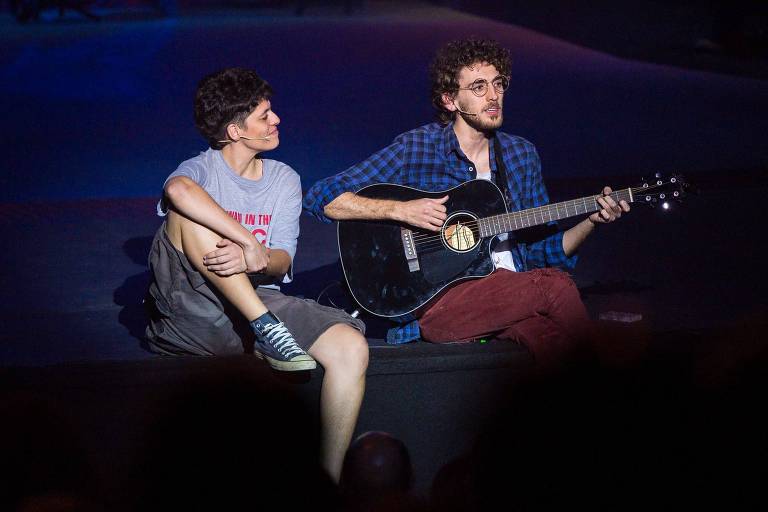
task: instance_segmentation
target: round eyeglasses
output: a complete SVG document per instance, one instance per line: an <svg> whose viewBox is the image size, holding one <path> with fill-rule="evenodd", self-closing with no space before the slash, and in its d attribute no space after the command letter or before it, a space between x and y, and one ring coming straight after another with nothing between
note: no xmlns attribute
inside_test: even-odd
<svg viewBox="0 0 768 512"><path fill-rule="evenodd" d="M488 91L488 82L484 79L478 79L467 87L459 87L458 90L470 90L475 96L482 97L486 95ZM501 75L492 80L491 84L493 85L495 91L499 94L503 94L509 86L510 81L510 77Z"/></svg>

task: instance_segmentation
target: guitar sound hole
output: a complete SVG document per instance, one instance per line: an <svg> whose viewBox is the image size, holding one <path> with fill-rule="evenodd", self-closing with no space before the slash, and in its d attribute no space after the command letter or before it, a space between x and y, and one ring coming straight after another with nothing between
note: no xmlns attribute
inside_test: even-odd
<svg viewBox="0 0 768 512"><path fill-rule="evenodd" d="M479 232L477 218L467 213L455 213L448 218L442 230L443 240L448 249L457 252L462 253L470 251L477 246L481 238Z"/></svg>

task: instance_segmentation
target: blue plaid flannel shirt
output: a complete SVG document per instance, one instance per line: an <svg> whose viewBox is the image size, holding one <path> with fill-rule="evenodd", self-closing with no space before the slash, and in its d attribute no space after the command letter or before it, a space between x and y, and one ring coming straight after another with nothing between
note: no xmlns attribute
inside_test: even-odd
<svg viewBox="0 0 768 512"><path fill-rule="evenodd" d="M465 155L460 147L451 123L445 126L433 123L402 134L395 138L392 144L375 153L362 162L338 174L319 181L310 188L304 199L303 206L312 215L324 222L332 222L324 213L324 207L343 192L354 192L373 183L395 183L433 192L448 189L476 177L475 166ZM506 167L509 196L507 200L510 212L549 204L549 198L541 176L540 159L533 144L522 138L497 131ZM556 230L552 222L553 233L539 240L528 242L516 240L511 251L515 267L519 271L545 267L559 267L569 270L576 265L577 256L566 257L562 247L562 232ZM420 338L418 321L409 315L400 319L401 324L387 332L387 342L393 344L406 343ZM490 165L495 182L496 166L493 143L490 143Z"/></svg>

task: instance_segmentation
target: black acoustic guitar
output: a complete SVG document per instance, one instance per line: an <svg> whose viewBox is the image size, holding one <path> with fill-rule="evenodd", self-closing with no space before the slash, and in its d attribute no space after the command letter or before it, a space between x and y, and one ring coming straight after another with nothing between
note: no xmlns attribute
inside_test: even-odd
<svg viewBox="0 0 768 512"><path fill-rule="evenodd" d="M339 253L344 274L352 295L362 308L374 315L392 317L414 312L455 282L489 275L494 269L490 254L491 241L496 235L532 227L575 216L588 214L601 209L597 195L509 213L499 189L490 181L479 179L466 182L447 191L431 192L394 184L376 184L361 189L357 194L369 198L405 201L450 196L445 204L448 216L439 232L432 232L389 221L339 221L338 226ZM679 175L665 180L657 176L638 187L614 191L611 196L615 201L640 202L668 206L668 201L680 199L688 186Z"/></svg>

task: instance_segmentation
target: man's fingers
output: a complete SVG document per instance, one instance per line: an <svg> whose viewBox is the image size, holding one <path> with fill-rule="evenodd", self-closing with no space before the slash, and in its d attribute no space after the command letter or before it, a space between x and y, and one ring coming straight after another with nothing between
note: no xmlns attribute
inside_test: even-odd
<svg viewBox="0 0 768 512"><path fill-rule="evenodd" d="M601 196L597 196L596 200L601 209L589 218L594 222L604 223L614 221L621 217L622 213L630 211L630 207L628 201L622 200L617 202L614 198L609 195L614 191L610 188L612 187L604 186Z"/></svg>
<svg viewBox="0 0 768 512"><path fill-rule="evenodd" d="M448 199L447 195L442 198L438 199L429 199L429 203L432 208L431 209L438 212L444 213L448 210L444 204Z"/></svg>
<svg viewBox="0 0 768 512"><path fill-rule="evenodd" d="M598 198L599 203L605 208L609 209L615 212L618 212L620 208L614 199L609 195L613 192L610 186L604 186L602 193L603 197Z"/></svg>
<svg viewBox="0 0 768 512"><path fill-rule="evenodd" d="M437 199L423 198L405 203L404 214L402 218L404 222L413 226L431 231L438 231L442 226L447 216L447 209L444 203L448 200L449 196L447 195Z"/></svg>
<svg viewBox="0 0 768 512"><path fill-rule="evenodd" d="M443 204L432 201L425 204L423 210L422 208L422 213L427 215L431 214L438 213L444 214L447 210Z"/></svg>
<svg viewBox="0 0 768 512"><path fill-rule="evenodd" d="M442 227L443 223L447 218L447 213L440 211L432 211L427 217L429 223L438 227Z"/></svg>
<svg viewBox="0 0 768 512"><path fill-rule="evenodd" d="M609 209L616 205L615 201L610 197L609 196L605 196L603 197L599 197L598 200L599 204L605 208Z"/></svg>
<svg viewBox="0 0 768 512"><path fill-rule="evenodd" d="M601 215L605 217L607 221L608 220L613 220L613 218L620 214L620 209L616 203L610 198L606 197L604 198L598 198L598 203L602 206Z"/></svg>
<svg viewBox="0 0 768 512"><path fill-rule="evenodd" d="M624 199L617 203L610 195L612 191L611 187L606 186L603 190L604 199L606 200L611 209L615 212L617 216L620 216L622 212L628 212L630 209L629 205Z"/></svg>

